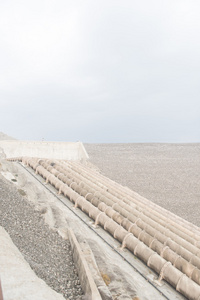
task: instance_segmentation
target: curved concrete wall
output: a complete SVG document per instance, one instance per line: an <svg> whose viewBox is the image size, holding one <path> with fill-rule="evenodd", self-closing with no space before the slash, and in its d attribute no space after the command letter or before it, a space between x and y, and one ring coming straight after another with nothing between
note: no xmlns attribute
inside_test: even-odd
<svg viewBox="0 0 200 300"><path fill-rule="evenodd" d="M80 142L52 142L40 141L42 142L36 141L21 141L9 140L0 141L0 148L2 148L7 158L13 158L23 156L35 157L55 159L70 160L75 160L88 159L88 155L82 143Z"/></svg>

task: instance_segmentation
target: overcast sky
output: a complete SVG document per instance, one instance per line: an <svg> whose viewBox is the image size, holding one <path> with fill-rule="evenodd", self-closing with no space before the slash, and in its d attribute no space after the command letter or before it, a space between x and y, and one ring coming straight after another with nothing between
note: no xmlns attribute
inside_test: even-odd
<svg viewBox="0 0 200 300"><path fill-rule="evenodd" d="M0 0L0 131L19 139L61 141L106 142L200 142L200 0L166 0L70 0L17 0Z"/></svg>

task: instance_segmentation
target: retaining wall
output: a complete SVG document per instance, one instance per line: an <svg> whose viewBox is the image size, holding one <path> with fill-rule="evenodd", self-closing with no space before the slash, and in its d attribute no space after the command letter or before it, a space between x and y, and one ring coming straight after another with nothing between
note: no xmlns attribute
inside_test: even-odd
<svg viewBox="0 0 200 300"><path fill-rule="evenodd" d="M9 140L0 141L0 148L2 148L7 158L13 158L21 156L37 157L44 158L55 159L72 160L89 159L88 155L82 143L80 142L62 142L30 141L21 141Z"/></svg>

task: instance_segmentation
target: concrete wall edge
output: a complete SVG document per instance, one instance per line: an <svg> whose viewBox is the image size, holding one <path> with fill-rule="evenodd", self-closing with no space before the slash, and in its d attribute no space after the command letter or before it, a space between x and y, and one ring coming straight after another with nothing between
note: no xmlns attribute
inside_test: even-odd
<svg viewBox="0 0 200 300"><path fill-rule="evenodd" d="M82 288L87 298L87 300L102 300L102 299L93 278L88 265L85 258L80 246L72 229L68 229L68 235L72 250L74 262L76 265L78 273Z"/></svg>

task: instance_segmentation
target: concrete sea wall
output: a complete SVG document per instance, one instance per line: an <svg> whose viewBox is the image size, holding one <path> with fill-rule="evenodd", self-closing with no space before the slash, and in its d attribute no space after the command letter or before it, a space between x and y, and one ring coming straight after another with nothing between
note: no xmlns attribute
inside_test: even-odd
<svg viewBox="0 0 200 300"><path fill-rule="evenodd" d="M72 160L88 159L88 155L82 143L80 142L62 142L30 141L22 141L8 140L0 141L0 148L2 148L7 158L13 158L23 156L36 157L53 159Z"/></svg>

